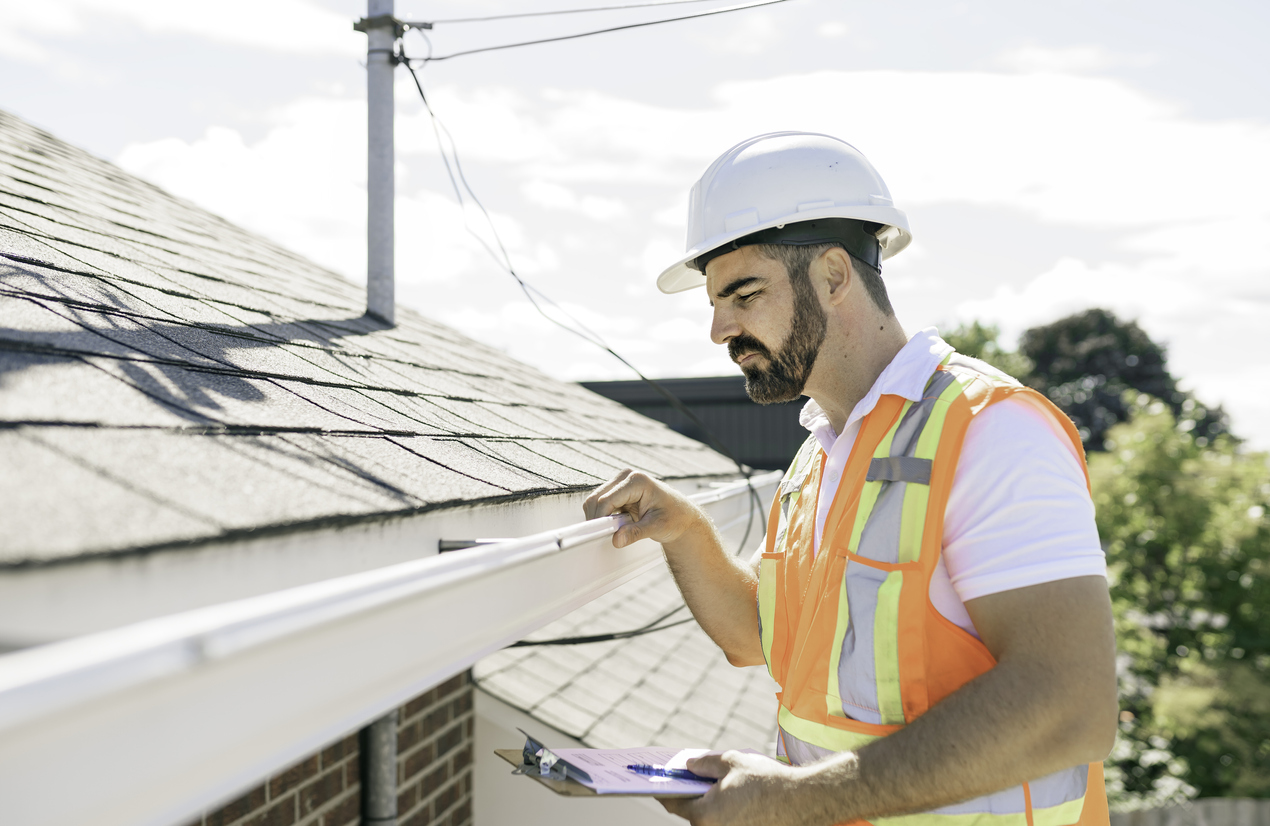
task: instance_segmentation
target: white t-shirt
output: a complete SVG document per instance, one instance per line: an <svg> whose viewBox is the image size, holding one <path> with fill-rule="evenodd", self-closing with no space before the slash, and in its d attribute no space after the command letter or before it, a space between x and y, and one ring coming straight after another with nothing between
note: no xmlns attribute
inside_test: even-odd
<svg viewBox="0 0 1270 826"><path fill-rule="evenodd" d="M930 584L930 601L943 616L978 637L963 603L987 595L1051 581L1089 575L1106 576L1105 560L1094 522L1094 509L1077 455L1059 423L1045 409L1021 396L994 404L972 419L967 431L946 509L942 554ZM951 349L932 326L914 335L854 408L841 435L836 434L819 405L809 399L800 416L801 423L815 435L826 455L817 507L813 550L818 552L824 525L863 417L873 409L882 394L900 395L915 402L921 400L927 380Z"/></svg>

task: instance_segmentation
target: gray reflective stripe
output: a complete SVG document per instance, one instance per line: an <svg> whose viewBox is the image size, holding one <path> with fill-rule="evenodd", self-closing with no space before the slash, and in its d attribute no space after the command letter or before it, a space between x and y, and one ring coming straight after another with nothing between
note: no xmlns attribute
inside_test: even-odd
<svg viewBox="0 0 1270 826"><path fill-rule="evenodd" d="M880 489L861 534L857 554L876 561L893 564L898 562L904 499L908 483L929 484L932 461L914 457L919 439L940 396L957 378L947 371L937 371L927 384L921 401L910 406L895 429L889 456L871 459L866 482L880 482Z"/></svg>
<svg viewBox="0 0 1270 826"><path fill-rule="evenodd" d="M931 475L932 460L903 456L890 456L872 459L866 476L866 481L878 481L929 484Z"/></svg>
<svg viewBox="0 0 1270 826"><path fill-rule="evenodd" d="M927 814L936 815L1001 814L1017 814L1026 812L1026 799L1023 788L1019 785L969 800L931 810Z"/></svg>
<svg viewBox="0 0 1270 826"><path fill-rule="evenodd" d="M894 429L889 456L872 458L866 480L879 486L878 493L862 530L855 554L882 563L894 564L899 562L904 503L909 484L930 484L931 460L913 457L921 435L939 398L955 382L955 377L945 371L936 371L927 384L921 401L911 405ZM838 694L845 717L875 724L903 722L899 720L882 720L876 678L875 628L879 589L886 580L886 572L848 561L844 574L849 618L842 642L838 664Z"/></svg>
<svg viewBox="0 0 1270 826"><path fill-rule="evenodd" d="M887 572L863 565L848 563L847 567L850 574L845 577L849 619L842 643L838 671L838 688L844 714L850 718L873 724L882 724L877 694L874 643L874 621L878 600L878 590L887 577Z"/></svg>
<svg viewBox="0 0 1270 826"><path fill-rule="evenodd" d="M1054 773L1028 783L1034 809L1044 809L1082 798L1085 794L1089 768L1082 765ZM929 811L933 815L1004 814L1017 814L1026 812L1026 802L1023 787L1020 785ZM793 765L806 765L836 754L833 750L800 740L781 727L778 739L778 753L787 757Z"/></svg>
<svg viewBox="0 0 1270 826"><path fill-rule="evenodd" d="M934 408L934 404L958 377L945 370L937 370L927 384L921 401L913 405L897 427L892 442L890 456L911 456L915 452L918 438L925 426Z"/></svg>
<svg viewBox="0 0 1270 826"><path fill-rule="evenodd" d="M835 751L803 741L794 736L778 725L778 754L787 757L793 765L797 766L810 764L836 753Z"/></svg>
<svg viewBox="0 0 1270 826"><path fill-rule="evenodd" d="M1038 809L1050 808L1084 796L1087 788L1089 771L1087 766L1079 766L1073 768L1059 771L1030 782L1030 790L1033 808Z"/></svg>
<svg viewBox="0 0 1270 826"><path fill-rule="evenodd" d="M862 531L856 553L863 557L885 563L898 563L899 543L902 524L903 506L907 482L882 482L880 491Z"/></svg>

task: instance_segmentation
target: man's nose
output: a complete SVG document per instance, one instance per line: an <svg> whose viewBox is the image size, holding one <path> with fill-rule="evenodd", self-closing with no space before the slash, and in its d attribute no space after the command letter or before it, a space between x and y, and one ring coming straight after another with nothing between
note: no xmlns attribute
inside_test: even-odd
<svg viewBox="0 0 1270 826"><path fill-rule="evenodd" d="M720 305L715 305L713 309L711 332L711 340L717 344L724 344L739 334L740 330L734 319L733 314Z"/></svg>

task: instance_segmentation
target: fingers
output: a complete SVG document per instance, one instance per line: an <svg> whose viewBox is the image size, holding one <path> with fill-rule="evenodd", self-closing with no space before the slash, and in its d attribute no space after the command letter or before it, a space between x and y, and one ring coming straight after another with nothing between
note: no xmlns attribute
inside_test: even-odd
<svg viewBox="0 0 1270 826"><path fill-rule="evenodd" d="M622 470L610 480L590 494L584 502L584 512L588 520L607 516L617 511L617 507L612 506L611 493L626 481L634 471L628 468Z"/></svg>
<svg viewBox="0 0 1270 826"><path fill-rule="evenodd" d="M667 812L687 820L691 818L693 799L689 798L657 798L657 800Z"/></svg>
<svg viewBox="0 0 1270 826"><path fill-rule="evenodd" d="M697 757L688 759L686 765L689 770L698 775L719 779L725 777L733 764L727 753L708 753Z"/></svg>
<svg viewBox="0 0 1270 826"><path fill-rule="evenodd" d="M654 526L648 522L636 522L632 521L618 529L613 535L612 542L615 548L625 547L643 538Z"/></svg>
<svg viewBox="0 0 1270 826"><path fill-rule="evenodd" d="M696 524L708 524L708 517L687 499L645 473L626 469L591 494L584 503L584 510L589 520L620 513L629 515L630 521L618 527L613 538L614 547L622 548L642 539L649 539L664 544L675 541Z"/></svg>

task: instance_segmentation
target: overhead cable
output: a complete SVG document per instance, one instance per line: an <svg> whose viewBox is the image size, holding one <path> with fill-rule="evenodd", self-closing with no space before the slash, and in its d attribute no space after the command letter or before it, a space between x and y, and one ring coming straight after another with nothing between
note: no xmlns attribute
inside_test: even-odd
<svg viewBox="0 0 1270 826"><path fill-rule="evenodd" d="M677 397L659 383L643 374L637 367L611 347L601 336L588 328L548 296L529 284L517 272L488 211L472 189L463 172L455 141L430 105L418 74L403 51L399 59L409 71L429 115L441 156L458 203L463 210L465 228L515 281L537 312L557 326L603 350L628 368L666 400L669 405L698 427L710 446L734 462L747 483L751 501L745 531L736 555L744 551L749 540L756 509L766 525L763 506L750 479L753 472L738 459L733 452L718 440L711 429ZM467 223L465 204L459 181L483 216L498 247L498 252ZM547 313L538 298L556 309L577 326L571 326ZM447 154L443 133L448 140L450 148Z"/></svg>
<svg viewBox="0 0 1270 826"><path fill-rule="evenodd" d="M678 5L706 2L713 0L658 0L654 2L648 2L598 7L514 13L481 17L440 19L429 21L432 25L460 23L485 22L519 18L537 17L622 10Z"/></svg>
<svg viewBox="0 0 1270 826"><path fill-rule="evenodd" d="M444 61L452 58L487 52L576 39L595 35L711 16L787 2L789 0L756 0L752 2L704 11L689 15L627 24L588 31L533 40L475 48L437 56L413 59L422 63Z"/></svg>

